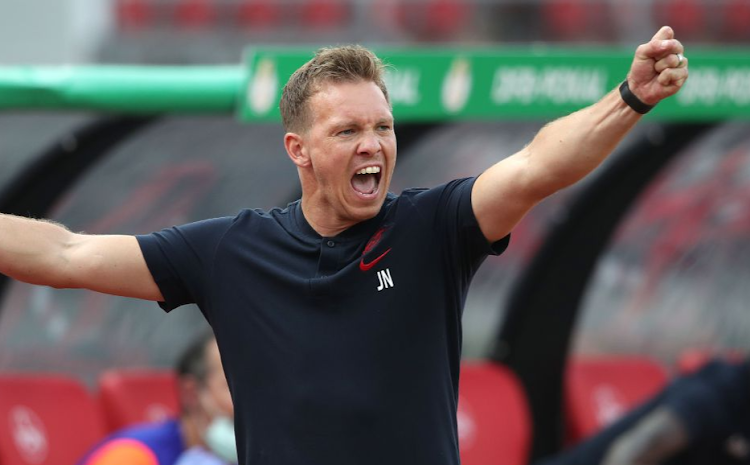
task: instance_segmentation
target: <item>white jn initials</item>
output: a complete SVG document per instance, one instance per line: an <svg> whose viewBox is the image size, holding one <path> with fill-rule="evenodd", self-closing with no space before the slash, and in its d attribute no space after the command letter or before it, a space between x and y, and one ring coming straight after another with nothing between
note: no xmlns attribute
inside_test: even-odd
<svg viewBox="0 0 750 465"><path fill-rule="evenodd" d="M390 273L390 269L384 269L386 270L381 270L377 272L378 279L380 284L377 290L379 292L385 289L394 287L394 283Z"/></svg>

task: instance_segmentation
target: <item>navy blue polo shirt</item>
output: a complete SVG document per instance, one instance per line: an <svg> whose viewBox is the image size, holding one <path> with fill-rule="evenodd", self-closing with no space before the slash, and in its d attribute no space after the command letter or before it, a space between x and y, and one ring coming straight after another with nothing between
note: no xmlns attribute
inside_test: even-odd
<svg viewBox="0 0 750 465"><path fill-rule="evenodd" d="M406 190L399 196L389 195L377 216L352 227L334 237L322 237L305 221L299 200L284 209L242 211L235 217L207 220L138 237L146 262L166 301L159 304L167 311L184 304L196 302L215 332L234 403L240 463L250 465L392 465L396 464L453 465L459 464L456 413L461 341L461 315L471 278L487 254L499 254L507 247L508 238L489 245L480 230L471 207L472 177L429 189Z"/></svg>

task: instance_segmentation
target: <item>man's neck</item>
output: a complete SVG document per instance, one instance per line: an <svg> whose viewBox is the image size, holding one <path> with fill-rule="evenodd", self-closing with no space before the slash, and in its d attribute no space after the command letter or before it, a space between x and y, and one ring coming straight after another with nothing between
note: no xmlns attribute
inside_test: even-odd
<svg viewBox="0 0 750 465"><path fill-rule="evenodd" d="M310 226L319 234L323 237L333 237L358 223L355 221L346 221L338 217L331 209L318 205L314 205L303 196L301 202L302 213Z"/></svg>
<svg viewBox="0 0 750 465"><path fill-rule="evenodd" d="M191 415L187 413L183 413L180 418L180 427L184 443L187 449L197 446L205 446L202 433L207 426L203 420L203 422L194 415Z"/></svg>

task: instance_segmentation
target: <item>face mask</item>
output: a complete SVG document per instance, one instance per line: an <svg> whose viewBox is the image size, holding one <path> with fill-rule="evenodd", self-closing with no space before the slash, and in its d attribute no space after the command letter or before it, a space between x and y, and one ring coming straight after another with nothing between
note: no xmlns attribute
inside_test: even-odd
<svg viewBox="0 0 750 465"><path fill-rule="evenodd" d="M204 439L207 445L216 455L232 464L238 463L238 456L233 422L227 417L222 416L214 418L204 434Z"/></svg>

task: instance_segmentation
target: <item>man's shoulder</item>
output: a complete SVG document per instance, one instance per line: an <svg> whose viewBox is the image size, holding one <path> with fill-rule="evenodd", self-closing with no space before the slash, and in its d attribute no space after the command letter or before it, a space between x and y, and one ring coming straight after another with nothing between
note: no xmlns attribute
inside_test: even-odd
<svg viewBox="0 0 750 465"><path fill-rule="evenodd" d="M248 238L252 237L255 243L269 238L278 239L292 234L299 229L300 220L296 211L298 201L284 208L277 207L266 210L261 208L249 208L241 210L233 217L229 217L206 220L215 224L209 226L202 237L211 237L216 245L239 244L247 245Z"/></svg>
<svg viewBox="0 0 750 465"><path fill-rule="evenodd" d="M265 222L282 223L289 221L290 211L294 206L296 202L284 208L276 207L267 210L260 208L250 208L242 209L233 216L220 217L208 219L201 221L195 224L202 223L210 227L227 230L238 228L243 229L250 227L254 227Z"/></svg>
<svg viewBox="0 0 750 465"><path fill-rule="evenodd" d="M436 198L446 193L451 193L457 190L467 189L470 190L476 178L474 177L465 177L451 180L433 187L413 187L405 189L397 196L393 194L393 201L406 200L412 203L424 199Z"/></svg>
<svg viewBox="0 0 750 465"><path fill-rule="evenodd" d="M256 208L248 208L240 210L233 219L234 222L266 220L279 221L286 221L290 216L290 212L297 206L300 201L298 200L289 204L285 207L274 207L270 209Z"/></svg>

